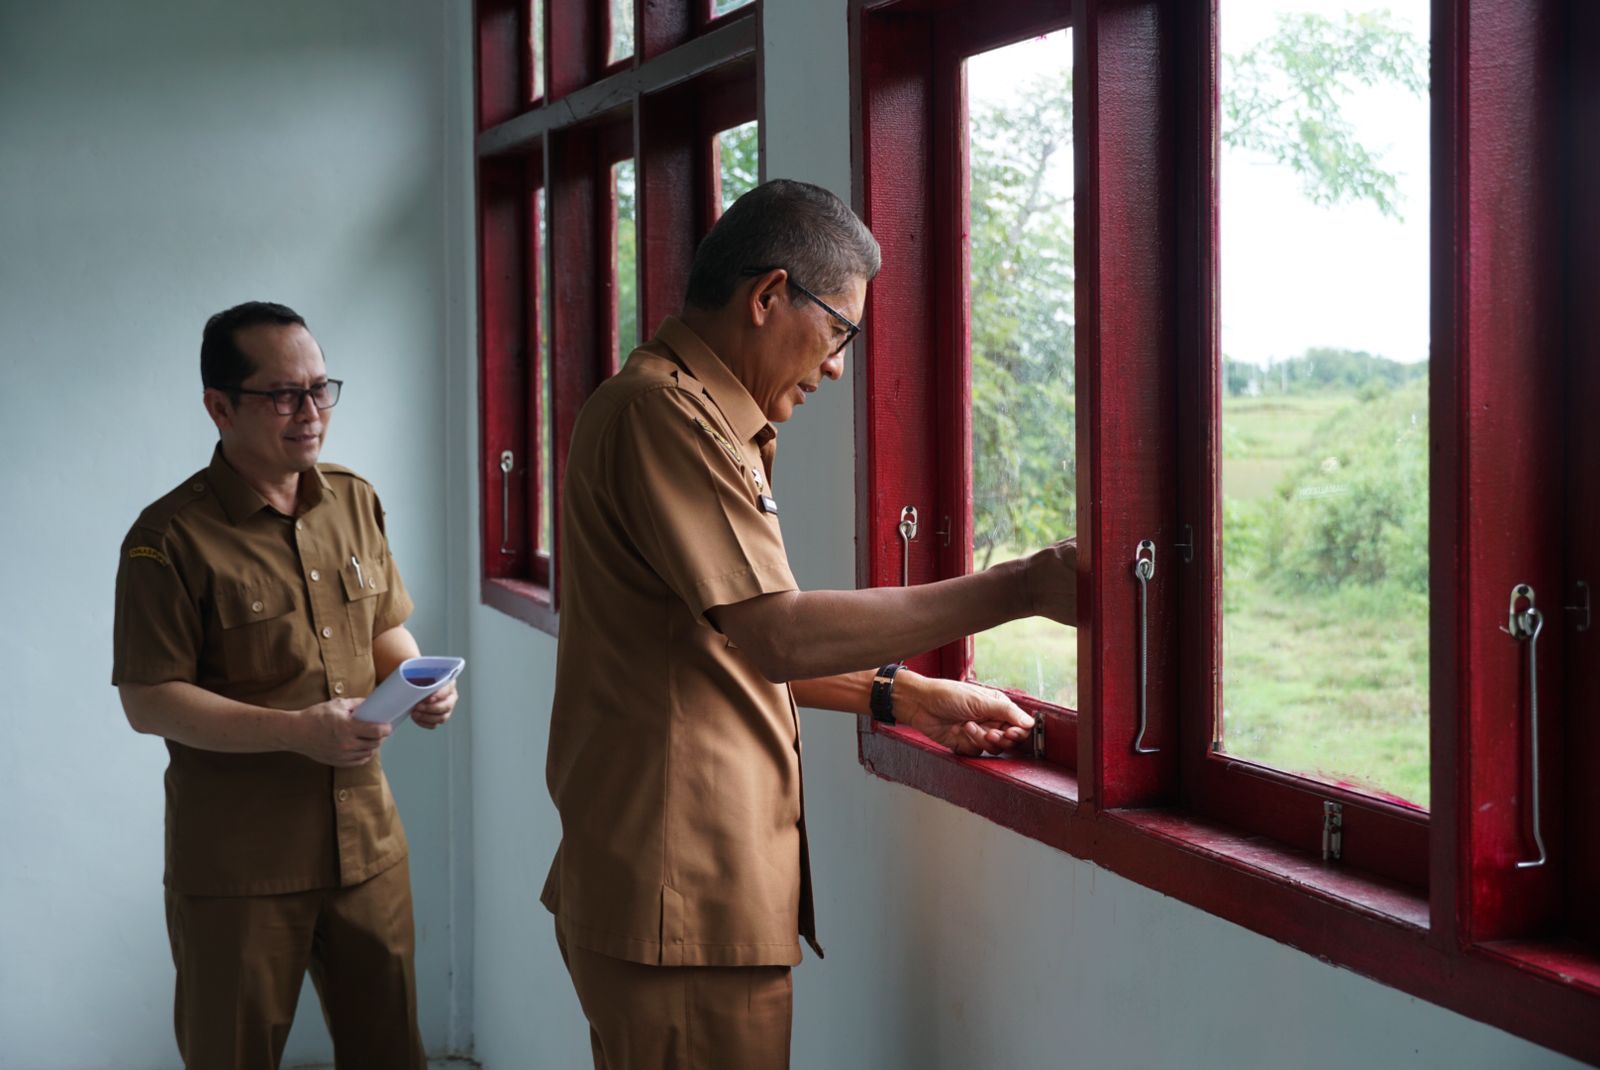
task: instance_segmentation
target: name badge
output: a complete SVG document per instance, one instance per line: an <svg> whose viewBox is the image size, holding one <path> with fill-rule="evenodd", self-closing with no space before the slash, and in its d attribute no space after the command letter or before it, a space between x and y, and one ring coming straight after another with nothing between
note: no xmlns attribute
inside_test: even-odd
<svg viewBox="0 0 1600 1070"><path fill-rule="evenodd" d="M761 512L775 516L778 516L778 506L774 498L765 494L761 494L758 498L759 507Z"/></svg>

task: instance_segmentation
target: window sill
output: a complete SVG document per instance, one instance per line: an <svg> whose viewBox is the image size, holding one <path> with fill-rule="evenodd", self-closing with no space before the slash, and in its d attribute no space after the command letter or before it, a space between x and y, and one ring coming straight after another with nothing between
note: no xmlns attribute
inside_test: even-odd
<svg viewBox="0 0 1600 1070"><path fill-rule="evenodd" d="M481 602L553 636L558 634L559 615L553 604L550 590L546 587L526 581L507 578L484 577L481 586Z"/></svg>
<svg viewBox="0 0 1600 1070"><path fill-rule="evenodd" d="M1426 893L1347 869L1175 809L1097 811L1079 804L1078 777L1062 768L1023 758L961 758L907 728L879 726L862 717L859 736L861 764L874 775L924 791L1149 888L1359 974L1583 1060L1600 1064L1600 1032L1590 1024L1600 1018L1600 958L1591 949L1551 942L1505 942L1461 949L1433 936Z"/></svg>

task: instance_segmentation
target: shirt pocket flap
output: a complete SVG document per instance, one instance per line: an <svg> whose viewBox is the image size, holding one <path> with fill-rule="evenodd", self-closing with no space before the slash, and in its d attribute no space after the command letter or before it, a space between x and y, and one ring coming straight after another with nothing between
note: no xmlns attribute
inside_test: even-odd
<svg viewBox="0 0 1600 1070"><path fill-rule="evenodd" d="M355 601L375 596L386 591L387 587L384 573L379 567L363 568L358 572L355 566L347 564L339 571L347 601Z"/></svg>
<svg viewBox="0 0 1600 1070"><path fill-rule="evenodd" d="M294 592L287 586L273 581L250 585L241 585L219 592L217 606L218 618L224 629L276 618L293 611L296 606Z"/></svg>

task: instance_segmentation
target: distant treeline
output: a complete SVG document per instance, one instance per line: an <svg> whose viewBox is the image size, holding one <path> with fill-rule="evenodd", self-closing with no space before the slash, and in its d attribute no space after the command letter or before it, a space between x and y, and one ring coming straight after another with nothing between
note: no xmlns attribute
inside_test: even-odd
<svg viewBox="0 0 1600 1070"><path fill-rule="evenodd" d="M1427 361L1404 363L1363 351L1329 348L1311 348L1300 356L1271 361L1265 366L1224 358L1224 386L1229 396L1257 396L1265 394L1296 394L1334 390L1343 391L1393 387L1426 377L1428 369Z"/></svg>

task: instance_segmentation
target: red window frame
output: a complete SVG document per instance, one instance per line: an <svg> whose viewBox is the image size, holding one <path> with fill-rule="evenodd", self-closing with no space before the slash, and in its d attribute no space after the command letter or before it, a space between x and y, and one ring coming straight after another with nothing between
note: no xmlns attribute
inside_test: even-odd
<svg viewBox="0 0 1600 1070"><path fill-rule="evenodd" d="M1600 657L1575 655L1579 636L1552 634L1578 578L1600 576L1600 432L1586 409L1600 393L1600 318L1586 299L1600 278L1600 211L1577 192L1600 185L1600 150L1582 133L1600 119L1600 76L1581 60L1600 45L1600 14L1550 0L1433 0L1432 35L1431 710L1432 814L1212 753L1220 658L1217 424L1215 82L1217 2L1097 0L991 0L979 8L905 0L852 0L855 202L884 245L885 269L869 290L866 358L858 363L858 579L862 585L900 583L899 508L913 502L964 507L966 419L963 381L965 184L957 58L1069 23L1074 28L1077 203L1078 456L1080 713L1048 712L1045 759L959 759L909 732L861 720L859 756L871 773L923 789L1192 904L1379 980L1581 1058L1600 1062L1600 927L1593 909L1600 873L1600 727L1556 710L1596 708ZM1526 705L1522 648L1500 632L1512 583L1540 591L1545 838L1559 862L1539 871L1513 868L1528 842L1527 730L1505 710ZM1134 546L1154 539L1167 582L1151 584L1150 733L1159 754L1137 756ZM948 547L912 544L912 582L927 582L968 568L959 531ZM1342 805L1342 860L1322 859L1323 803ZM954 675L965 669L964 649L914 658L917 668Z"/></svg>
<svg viewBox="0 0 1600 1070"><path fill-rule="evenodd" d="M557 518L567 447L579 408L598 384L617 369L616 201L610 166L623 159L635 159L639 324L644 331L680 310L693 250L720 211L715 132L758 118L759 10L754 6L711 20L709 0L635 0L635 54L608 66L610 0L544 0L544 95L532 99L530 0L479 0L475 8L479 273L481 601L554 635L559 622L559 524L551 547L539 548L535 528L542 504ZM549 277L549 383L542 381L539 358L542 271L549 262L562 266ZM545 190L549 250L539 250L534 195ZM502 483L501 455L514 454L509 485ZM553 457L539 456L546 428ZM548 466L553 476L547 487L540 476Z"/></svg>

